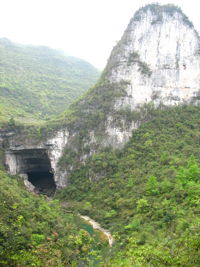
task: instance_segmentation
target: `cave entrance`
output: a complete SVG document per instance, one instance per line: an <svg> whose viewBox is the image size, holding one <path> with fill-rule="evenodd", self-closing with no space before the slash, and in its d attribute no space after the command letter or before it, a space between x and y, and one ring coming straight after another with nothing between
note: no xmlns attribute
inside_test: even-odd
<svg viewBox="0 0 200 267"><path fill-rule="evenodd" d="M54 174L51 165L47 149L37 148L33 149L26 149L15 151L14 153L16 157L17 167L17 173L24 175L25 175L26 179L35 187L35 192L49 196L53 196L56 190L56 185L54 179Z"/></svg>
<svg viewBox="0 0 200 267"><path fill-rule="evenodd" d="M28 181L32 183L36 188L38 192L38 193L48 195L46 196L51 196L55 193L56 187L55 183L53 177L54 179L54 177L52 172L42 172L38 170L33 170L35 171L29 172L27 173L28 177Z"/></svg>

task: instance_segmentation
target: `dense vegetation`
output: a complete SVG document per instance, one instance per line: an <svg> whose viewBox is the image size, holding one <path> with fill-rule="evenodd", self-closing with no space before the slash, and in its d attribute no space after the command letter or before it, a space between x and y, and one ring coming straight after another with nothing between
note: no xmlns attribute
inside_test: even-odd
<svg viewBox="0 0 200 267"><path fill-rule="evenodd" d="M88 266L89 262L92 266L101 260L100 251L102 254L102 248L108 246L100 239L98 234L94 232L76 216L71 213L66 213L66 208L62 208L59 202L55 200L51 200L41 196L36 196L32 195L23 188L21 181L15 177L8 176L4 171L0 170L0 248L0 266L18 266L22 267L29 266L53 266Z"/></svg>
<svg viewBox="0 0 200 267"><path fill-rule="evenodd" d="M130 141L122 151L115 151L108 149L93 155L86 165L74 171L71 177L71 185L57 194L58 198L72 203L71 207L85 213L100 222L114 233L116 241L113 257L107 260L106 266L199 266L199 249L200 245L199 230L199 200L200 186L199 182L200 174L200 146L199 137L200 127L199 123L200 107L190 106L180 106L172 108L152 110L152 120L144 124L134 133Z"/></svg>
<svg viewBox="0 0 200 267"><path fill-rule="evenodd" d="M66 109L67 107L97 80L99 73L92 65L80 59L72 57L66 56L61 52L45 47L19 45L13 43L6 39L0 39L0 121L4 121L13 117L22 121L33 121L33 119L45 119L60 113Z"/></svg>
<svg viewBox="0 0 200 267"><path fill-rule="evenodd" d="M108 148L95 154L88 160L87 164L75 170L71 176L71 184L66 188L58 192L56 197L58 201L50 201L42 197L31 195L23 189L21 182L13 177L8 177L2 170L0 182L1 189L0 194L1 215L0 232L0 265L5 266L46 266L77 266L81 265L92 266L186 266L199 266L199 249L200 245L199 228L200 158L200 127L199 123L200 107L186 105L172 108L148 109L149 121L145 123L136 130L128 144L121 150L115 150ZM110 253L105 254L102 249L102 244L97 237L93 238L88 232L81 228L80 220L60 207L59 201L67 203L67 211L71 210L76 213L86 214L100 222L104 227L110 229L115 239L115 244ZM62 164L67 164L69 159L62 158ZM84 104L84 99L80 103ZM86 121L86 116L82 122Z"/></svg>

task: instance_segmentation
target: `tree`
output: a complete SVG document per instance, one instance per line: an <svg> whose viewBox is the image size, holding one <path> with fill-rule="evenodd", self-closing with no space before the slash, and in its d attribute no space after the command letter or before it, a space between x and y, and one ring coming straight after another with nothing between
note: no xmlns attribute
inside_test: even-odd
<svg viewBox="0 0 200 267"><path fill-rule="evenodd" d="M146 191L148 195L157 195L159 192L157 178L154 176L150 176L148 179L146 186Z"/></svg>

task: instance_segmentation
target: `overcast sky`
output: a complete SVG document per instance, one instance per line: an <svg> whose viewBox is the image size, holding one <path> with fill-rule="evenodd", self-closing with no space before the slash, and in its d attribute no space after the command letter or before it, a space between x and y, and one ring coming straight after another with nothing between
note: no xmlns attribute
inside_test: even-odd
<svg viewBox="0 0 200 267"><path fill-rule="evenodd" d="M0 37L6 37L14 41L19 43L39 45L46 45L50 47L64 50L69 55L79 57L88 61L100 69L104 67L111 51L113 47L121 37L135 11L140 7L148 3L152 3L154 1L142 0L0 0ZM161 0L156 2L164 4L169 3L173 3L181 7L182 9L194 24L197 30L200 31L199 6L200 2L196 0Z"/></svg>

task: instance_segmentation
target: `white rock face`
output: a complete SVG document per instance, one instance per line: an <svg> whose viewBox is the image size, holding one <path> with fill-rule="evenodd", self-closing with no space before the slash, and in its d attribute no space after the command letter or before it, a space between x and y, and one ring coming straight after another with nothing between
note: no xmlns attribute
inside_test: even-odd
<svg viewBox="0 0 200 267"><path fill-rule="evenodd" d="M28 180L28 175L26 174L20 174L21 178L25 179L24 180L24 184L28 191L34 193L35 193L36 189L34 185L30 182Z"/></svg>
<svg viewBox="0 0 200 267"><path fill-rule="evenodd" d="M54 172L54 179L57 186L58 187L62 187L66 186L67 181L66 177L66 173L62 171L62 173L59 169L58 162L68 141L69 133L67 130L68 129L62 129L56 133L54 137L48 140L47 143L49 146L49 157L51 164L51 166Z"/></svg>
<svg viewBox="0 0 200 267"><path fill-rule="evenodd" d="M114 121L113 123L113 118L112 116L108 116L106 124L106 134L107 138L105 139L103 144L105 147L108 146L116 147L118 148L123 146L128 141L132 134L132 130L137 129L139 125L139 122L133 122L128 126L126 121L124 120L120 121L121 126L117 126Z"/></svg>
<svg viewBox="0 0 200 267"><path fill-rule="evenodd" d="M108 63L105 78L112 83L126 82L126 95L117 99L114 105L114 110L120 110L128 107L133 111L147 103L153 103L157 106L162 103L167 106L190 102L193 101L197 102L200 95L200 39L193 26L182 12L178 8L174 7L154 5L150 5L139 10L130 22L121 40L112 52ZM133 130L139 126L140 122L134 122L128 126L126 121L122 122L121 128L113 123L114 119L109 115L106 124L106 132L108 136L104 143L115 147L119 147L126 143L131 135Z"/></svg>
<svg viewBox="0 0 200 267"><path fill-rule="evenodd" d="M128 95L116 101L115 108L118 109L128 106L133 110L144 104L152 101L157 105L162 102L165 105L173 105L191 101L198 93L200 88L200 40L198 35L191 24L187 22L186 18L178 9L172 13L167 12L163 6L159 14L150 9L140 10L137 14L139 21L136 17L132 19L117 49L114 49L110 59L114 61L114 65L108 73L107 78L112 82L119 82L123 80L130 82L126 89ZM119 53L114 52L118 49ZM148 69L144 70L147 65Z"/></svg>
<svg viewBox="0 0 200 267"><path fill-rule="evenodd" d="M18 174L18 167L19 165L17 163L17 156L11 152L10 151L6 153L5 156L5 162L8 168L8 172L12 175L14 175Z"/></svg>

